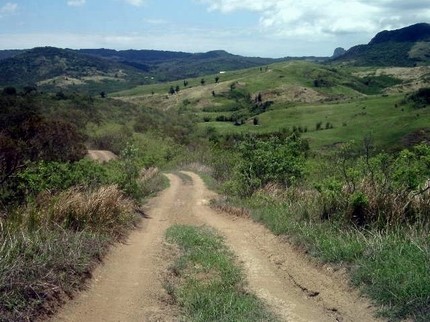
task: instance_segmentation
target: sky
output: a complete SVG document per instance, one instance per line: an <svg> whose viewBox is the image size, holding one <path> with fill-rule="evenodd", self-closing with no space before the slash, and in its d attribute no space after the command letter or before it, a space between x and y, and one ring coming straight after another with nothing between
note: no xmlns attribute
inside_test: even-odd
<svg viewBox="0 0 430 322"><path fill-rule="evenodd" d="M367 43L379 31L396 29L420 22L430 22L430 0L5 0L0 0L0 49L24 49L42 46L53 46L63 48L75 48L148 49L194 52L204 52L212 50L225 50L234 54L265 57L308 56L331 56L336 47L350 48L355 45Z"/></svg>

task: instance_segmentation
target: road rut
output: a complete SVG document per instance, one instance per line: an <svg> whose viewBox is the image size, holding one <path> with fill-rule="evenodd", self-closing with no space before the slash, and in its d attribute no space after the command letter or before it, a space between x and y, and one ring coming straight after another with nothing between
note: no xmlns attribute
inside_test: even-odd
<svg viewBox="0 0 430 322"><path fill-rule="evenodd" d="M184 180L173 174L167 174L171 186L149 202L145 209L149 219L144 219L142 226L131 234L127 242L114 248L99 268L95 272L88 289L70 301L51 321L179 321L180 317L178 309L168 303L168 297L162 286L162 277L171 261L165 257L165 248L164 235L167 228L174 224L207 225L215 228L224 236L227 244L242 264L246 275L249 290L265 301L269 307L284 321L378 321L373 316L373 309L366 300L360 297L358 293L349 287L343 272L316 265L295 250L281 237L277 237L261 225L246 218L236 217L212 210L208 205L210 199L217 195L207 189L199 176L190 172L184 172L191 180Z"/></svg>

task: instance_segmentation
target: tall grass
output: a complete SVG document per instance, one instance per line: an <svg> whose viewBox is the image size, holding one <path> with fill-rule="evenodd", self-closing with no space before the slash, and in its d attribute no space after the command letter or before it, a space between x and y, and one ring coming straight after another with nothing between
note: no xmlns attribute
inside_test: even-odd
<svg viewBox="0 0 430 322"><path fill-rule="evenodd" d="M380 314L394 321L409 318L418 321L430 321L430 242L428 228L420 224L410 226L398 224L381 229L376 226L364 228L352 226L340 215L334 216L327 220L320 217L322 208L316 191L309 193L300 189L293 188L288 192L260 191L247 200L229 199L227 203L250 209L251 217L263 223L276 234L288 236L291 241L303 248L310 254L325 262L346 265L350 270L352 282L363 290L380 308Z"/></svg>
<svg viewBox="0 0 430 322"><path fill-rule="evenodd" d="M35 202L16 209L7 216L0 218L0 321L14 321L33 320L38 316L49 315L66 296L71 296L91 274L92 268L103 256L112 242L123 239L129 229L133 227L139 219L134 212L134 202L127 198L115 185L100 187L93 191L87 191L77 188L72 188L57 194L46 193L36 198Z"/></svg>
<svg viewBox="0 0 430 322"><path fill-rule="evenodd" d="M0 240L1 244L0 253L0 321L32 321L35 317L48 315L55 311L56 307L68 297L73 295L76 290L82 287L84 281L91 276L91 272L94 265L106 252L111 241L107 236L88 231L74 232L57 227L49 230L41 229L34 231L30 231L22 229L12 232L2 231Z"/></svg>
<svg viewBox="0 0 430 322"><path fill-rule="evenodd" d="M135 222L136 218L133 213L134 203L121 192L115 184L108 186L103 186L94 191L86 191L79 188L72 188L54 195L47 193L40 195L36 201L19 208L11 213L10 217L5 220L4 224L8 230L26 229L30 231L41 229L48 229L54 226L58 226L73 231L81 231L86 230L110 235L116 239L120 238L129 227Z"/></svg>

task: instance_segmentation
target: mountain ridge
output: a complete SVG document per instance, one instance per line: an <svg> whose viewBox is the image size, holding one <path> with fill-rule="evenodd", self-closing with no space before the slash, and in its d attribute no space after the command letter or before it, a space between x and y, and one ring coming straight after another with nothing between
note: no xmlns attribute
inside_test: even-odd
<svg viewBox="0 0 430 322"><path fill-rule="evenodd" d="M202 76L232 70L256 67L298 58L287 57L276 59L272 58L248 57L232 54L222 50L215 50L203 53L192 53L154 50L118 50L101 48L97 49L65 49L53 47L37 47L29 50L14 50L0 51L0 86L20 86L35 85L53 88L60 86L56 78L65 78L72 77L73 80L66 82L60 79L61 86L66 87L70 85L83 87L89 85L99 91L96 83L101 81L123 86L134 86L159 81L168 81ZM325 58L311 57L303 57L302 59L316 60Z"/></svg>
<svg viewBox="0 0 430 322"><path fill-rule="evenodd" d="M378 33L372 38L368 44L357 45L352 47L343 54L332 59L333 62L339 62L346 63L358 66L388 66L411 67L419 65L426 65L430 64L430 24L424 23L418 23L402 28L389 31L385 30Z"/></svg>

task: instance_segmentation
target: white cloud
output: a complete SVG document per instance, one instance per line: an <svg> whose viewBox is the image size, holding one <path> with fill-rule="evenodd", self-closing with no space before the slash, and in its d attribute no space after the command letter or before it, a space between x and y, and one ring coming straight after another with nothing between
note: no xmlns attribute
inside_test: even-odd
<svg viewBox="0 0 430 322"><path fill-rule="evenodd" d="M249 11L260 14L259 24L262 31L278 38L289 39L301 37L305 37L309 40L319 41L322 37L327 38L339 37L346 34L360 34L369 36L384 29L399 28L411 24L430 20L430 9L428 5L428 0L411 0L407 2L403 0L376 0L372 1L364 0L327 0L321 1L307 0L198 0L196 1L206 4L209 11L219 11L226 14L238 11Z"/></svg>
<svg viewBox="0 0 430 322"><path fill-rule="evenodd" d="M75 7L77 7L85 5L86 1L87 0L69 0L68 2L67 0L67 5Z"/></svg>
<svg viewBox="0 0 430 322"><path fill-rule="evenodd" d="M0 8L0 17L4 15L12 14L15 13L18 7L19 6L15 3L11 3L9 2L5 4Z"/></svg>
<svg viewBox="0 0 430 322"><path fill-rule="evenodd" d="M144 0L123 0L127 3L134 6L142 6L144 2Z"/></svg>

